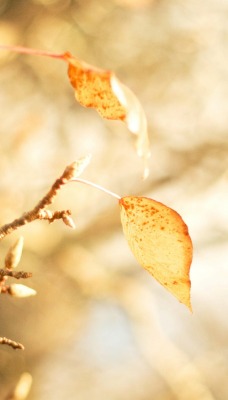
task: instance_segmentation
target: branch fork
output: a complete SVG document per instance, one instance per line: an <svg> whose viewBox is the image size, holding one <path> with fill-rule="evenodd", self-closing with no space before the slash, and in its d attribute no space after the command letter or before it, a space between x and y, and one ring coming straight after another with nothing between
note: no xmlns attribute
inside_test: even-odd
<svg viewBox="0 0 228 400"><path fill-rule="evenodd" d="M16 219L10 223L3 225L0 229L0 240L20 227L30 223L35 220L47 220L51 223L58 219L62 219L64 223L74 229L74 223L71 217L71 210L56 211L54 212L47 209L47 206L51 205L61 188L67 183L75 177L75 172L78 164L74 162L66 168L60 178L55 181L51 188L48 192L38 203L33 209L29 211L22 214L22 216Z"/></svg>

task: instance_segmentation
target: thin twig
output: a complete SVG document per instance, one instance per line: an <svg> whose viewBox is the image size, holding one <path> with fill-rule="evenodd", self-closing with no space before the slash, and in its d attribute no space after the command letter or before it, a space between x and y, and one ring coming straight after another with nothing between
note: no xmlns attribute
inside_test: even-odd
<svg viewBox="0 0 228 400"><path fill-rule="evenodd" d="M14 349L19 349L24 350L24 346L20 343L12 340L5 337L0 337L0 344L4 344L9 346L13 348Z"/></svg>
<svg viewBox="0 0 228 400"><path fill-rule="evenodd" d="M66 217L71 215L71 211L69 210L57 211L53 212L49 210L41 209L38 213L38 219L48 220L49 222L50 223L51 223L58 219L62 219L66 218Z"/></svg>
<svg viewBox="0 0 228 400"><path fill-rule="evenodd" d="M4 237L20 227L33 221L39 219L46 219L52 222L57 219L63 219L63 222L65 217L70 215L70 211L68 210L53 212L44 209L49 205L52 204L56 196L63 186L75 176L75 171L77 167L77 163L73 163L67 167L64 171L60 178L57 179L48 192L38 203L33 209L25 213L20 217L16 219L10 223L3 225L0 229L0 239L3 239Z"/></svg>
<svg viewBox="0 0 228 400"><path fill-rule="evenodd" d="M12 277L16 279L26 279L32 277L32 273L28 272L19 271L17 272L12 270L6 269L0 269L0 277L6 277L4 276L11 277Z"/></svg>

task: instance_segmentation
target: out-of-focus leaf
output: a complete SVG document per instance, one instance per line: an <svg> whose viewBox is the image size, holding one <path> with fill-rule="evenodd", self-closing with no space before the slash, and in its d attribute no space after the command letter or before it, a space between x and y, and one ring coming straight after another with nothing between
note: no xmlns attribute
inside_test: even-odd
<svg viewBox="0 0 228 400"><path fill-rule="evenodd" d="M111 78L111 83L112 89L121 104L125 107L126 113L125 121L128 127L129 131L137 136L136 145L137 152L138 156L143 158L145 163L144 174L144 179L147 178L149 171L148 172L147 160L150 156L150 146L147 127L147 120L143 109L141 104L138 99L132 91L118 80L114 74Z"/></svg>
<svg viewBox="0 0 228 400"><path fill-rule="evenodd" d="M14 391L12 399L19 400L25 400L27 397L30 391L32 383L32 376L28 373L26 372L22 374L18 382Z"/></svg>
<svg viewBox="0 0 228 400"><path fill-rule="evenodd" d="M175 211L161 203L146 197L127 196L120 199L121 215L121 220L124 233L131 249L138 262L162 285L176 297L180 302L184 304L191 310L190 291L191 284L189 276L190 267L192 259L192 244L187 227L179 214Z"/></svg>

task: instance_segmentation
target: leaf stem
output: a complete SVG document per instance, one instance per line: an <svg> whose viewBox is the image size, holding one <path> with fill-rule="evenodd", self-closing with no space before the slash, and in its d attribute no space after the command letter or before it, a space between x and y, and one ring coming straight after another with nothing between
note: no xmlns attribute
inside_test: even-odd
<svg viewBox="0 0 228 400"><path fill-rule="evenodd" d="M77 182L85 184L93 187L104 192L109 195L118 199L119 201L121 198L121 197L115 193L99 185L87 180L79 178L76 178L72 179L68 182Z"/></svg>
<svg viewBox="0 0 228 400"><path fill-rule="evenodd" d="M47 51L40 50L36 49L29 48L21 46L2 45L0 45L0 50L6 50L15 52L23 54L27 54L43 56L52 57L50 58L64 59L64 54L58 54Z"/></svg>

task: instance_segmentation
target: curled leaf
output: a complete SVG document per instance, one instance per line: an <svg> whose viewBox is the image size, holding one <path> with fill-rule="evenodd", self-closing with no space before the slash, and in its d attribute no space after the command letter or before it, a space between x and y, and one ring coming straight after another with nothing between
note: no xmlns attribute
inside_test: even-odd
<svg viewBox="0 0 228 400"><path fill-rule="evenodd" d="M188 233L188 229L186 225L179 214L175 211L161 203L146 197L127 196L120 199L121 215L121 220L125 236L132 251L137 260L156 280L176 297L180 302L184 304L191 310L190 291L191 284L189 276L190 267L192 259L192 244L191 239Z"/></svg>
<svg viewBox="0 0 228 400"><path fill-rule="evenodd" d="M70 81L75 90L75 96L78 102L84 106L95 108L102 117L108 119L125 121L130 131L137 136L136 146L138 155L146 160L150 155L146 116L142 107L137 98L131 90L119 81L113 72L99 69L75 58L69 53L65 53L64 58L68 63L68 73ZM144 175L146 178L147 172L146 166Z"/></svg>
<svg viewBox="0 0 228 400"><path fill-rule="evenodd" d="M112 89L119 101L124 107L126 111L125 121L128 127L129 131L137 136L136 144L136 148L138 156L143 158L145 163L144 174L144 178L147 178L149 172L148 171L147 160L150 156L150 146L147 127L147 121L146 116L141 104L138 99L132 91L126 86L119 81L114 74L111 78L111 83Z"/></svg>

